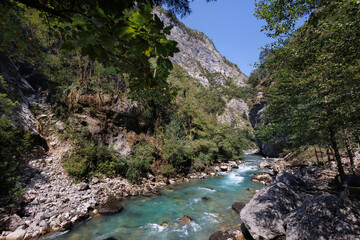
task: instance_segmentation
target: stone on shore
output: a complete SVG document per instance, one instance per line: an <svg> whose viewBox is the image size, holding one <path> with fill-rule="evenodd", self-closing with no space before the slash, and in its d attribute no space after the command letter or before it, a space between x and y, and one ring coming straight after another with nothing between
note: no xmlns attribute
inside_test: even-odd
<svg viewBox="0 0 360 240"><path fill-rule="evenodd" d="M261 183L262 184L267 185L271 183L272 181L272 177L267 173L259 172L261 173L258 173L254 174L254 175L251 179L252 181Z"/></svg>
<svg viewBox="0 0 360 240"><path fill-rule="evenodd" d="M104 202L99 205L98 210L99 213L115 213L120 212L123 208L120 203L120 201L113 196L108 196Z"/></svg>
<svg viewBox="0 0 360 240"><path fill-rule="evenodd" d="M209 240L245 240L244 236L240 233L242 232L238 230L229 230L229 231L222 232L224 231L218 231L212 234L209 238Z"/></svg>
<svg viewBox="0 0 360 240"><path fill-rule="evenodd" d="M6 240L19 240L23 239L26 233L26 230L22 229L23 228L19 228L17 229L13 232L12 232L6 236Z"/></svg>
<svg viewBox="0 0 360 240"><path fill-rule="evenodd" d="M271 239L285 235L284 220L289 213L301 205L307 196L308 195L301 192L297 192L292 189L292 187L280 181L292 183L288 178L292 178L293 175L287 175L283 177L278 176L279 181L275 181L266 187L260 190L241 211L240 214L241 219L249 232L254 239Z"/></svg>
<svg viewBox="0 0 360 240"><path fill-rule="evenodd" d="M353 203L347 199L343 199L336 195L321 191L317 193L314 197L305 201L301 206L289 214L285 219L286 231L286 240L325 239L333 240L348 239L360 239L360 206L352 206Z"/></svg>

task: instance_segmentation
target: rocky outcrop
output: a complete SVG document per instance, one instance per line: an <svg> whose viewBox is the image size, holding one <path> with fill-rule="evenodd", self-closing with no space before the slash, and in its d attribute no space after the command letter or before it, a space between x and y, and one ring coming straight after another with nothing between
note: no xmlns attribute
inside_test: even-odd
<svg viewBox="0 0 360 240"><path fill-rule="evenodd" d="M270 184L272 182L272 178L269 173L259 172L261 173L258 173L254 174L254 175L251 179L252 181L260 183L266 185Z"/></svg>
<svg viewBox="0 0 360 240"><path fill-rule="evenodd" d="M212 81L223 84L231 81L237 86L245 86L246 77L235 64L231 63L227 60L219 53L210 39L205 34L187 27L173 16L162 9L158 8L153 11L163 21L166 26L170 25L174 26L171 31L169 39L177 41L180 52L176 53L171 60L184 68L190 75L198 80L204 86L209 87ZM209 79L209 73L212 79Z"/></svg>
<svg viewBox="0 0 360 240"><path fill-rule="evenodd" d="M311 198L307 200L298 208L289 214L285 219L284 224L286 227L286 239L289 240L326 239L332 240L349 239L360 239L360 207L359 203L353 202L330 193L321 191Z"/></svg>
<svg viewBox="0 0 360 240"><path fill-rule="evenodd" d="M212 234L209 238L209 240L245 240L245 237L243 236L241 231L237 230L230 230L226 231L218 231Z"/></svg>
<svg viewBox="0 0 360 240"><path fill-rule="evenodd" d="M234 86L241 87L247 87L246 82L248 78L236 65L230 62L218 52L213 43L205 34L187 27L174 16L160 8L156 8L154 12L164 23L167 26L172 25L173 27L168 38L177 42L179 50L170 61L179 65L189 73L193 77L199 81L204 87L210 87L210 85L219 84L226 88ZM249 108L246 102L247 99L237 99L224 95L223 98L226 102L226 106L224 112L217 116L218 123L230 125L235 128L246 129L251 129L248 117Z"/></svg>
<svg viewBox="0 0 360 240"><path fill-rule="evenodd" d="M261 91L258 95L258 102L253 105L250 110L249 115L249 119L252 125L252 126L255 130L260 126L263 124L263 117L264 117L263 113L266 107L267 103L266 99L264 98L263 97ZM260 150L260 154L264 156L273 157L279 157L279 155L282 151L281 143L283 142L283 139L275 139L274 143L270 143L264 142L255 137L255 139L258 146Z"/></svg>
<svg viewBox="0 0 360 240"><path fill-rule="evenodd" d="M247 128L248 121L246 119L248 118L249 110L247 103L242 100L232 99L228 102L227 102L225 110L222 114L217 116L218 123L230 125L236 128L244 129Z"/></svg>
<svg viewBox="0 0 360 240"><path fill-rule="evenodd" d="M68 96L69 107L74 113L70 124L77 125L82 125L87 127L91 134L92 139L99 144L112 145L114 150L116 150L121 156L126 157L131 153L131 144L137 133L145 131L150 128L151 124L150 120L141 115L141 106L137 103L125 97L114 94L99 93L93 94L81 94L79 90L73 90Z"/></svg>
<svg viewBox="0 0 360 240"><path fill-rule="evenodd" d="M241 210L240 215L246 229L254 239L275 239L284 238L292 240L319 239L359 239L360 233L360 202L354 198L350 200L344 192L339 195L326 191L317 191L314 195L308 194L310 186L314 183L306 178L306 182L292 174L285 172L281 172L272 183L258 192L245 207Z"/></svg>
<svg viewBox="0 0 360 240"><path fill-rule="evenodd" d="M260 190L240 212L240 217L249 232L254 239L272 239L280 236L285 235L284 221L286 217L290 212L299 207L306 198L307 194L300 192L296 192L292 187L291 183L296 182L292 180L287 179L291 176L287 174L284 176L279 178L279 180Z"/></svg>

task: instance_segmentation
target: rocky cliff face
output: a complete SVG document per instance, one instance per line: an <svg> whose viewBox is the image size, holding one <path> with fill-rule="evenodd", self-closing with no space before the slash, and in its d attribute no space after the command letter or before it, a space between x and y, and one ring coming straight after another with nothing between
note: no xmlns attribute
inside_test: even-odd
<svg viewBox="0 0 360 240"><path fill-rule="evenodd" d="M166 26L173 25L169 39L176 41L180 52L176 53L171 60L186 70L189 74L200 82L203 86L208 87L214 84L219 84L226 87L231 84L237 87L247 87L246 82L248 78L237 66L237 65L229 61L219 53L211 40L203 33L189 28L173 16L164 10L157 7L154 12L164 23ZM248 130L250 125L248 120L249 108L246 102L247 99L234 99L224 95L224 99L226 102L226 107L224 113L217 117L219 123L231 125L234 127L243 129L247 128Z"/></svg>
<svg viewBox="0 0 360 240"><path fill-rule="evenodd" d="M263 124L264 111L266 107L267 103L267 102L262 93L260 91L257 97L257 103L254 104L251 108L249 114L249 119L252 125L252 126L255 130L260 126ZM280 139L276 140L275 143L270 143L264 142L255 137L255 139L260 150L260 154L270 157L278 157L282 150L281 145L282 140Z"/></svg>
<svg viewBox="0 0 360 240"><path fill-rule="evenodd" d="M187 27L178 20L170 15L165 11L160 9L156 9L155 12L164 23L167 26L171 25L174 26L169 37L169 39L177 41L180 52L175 54L171 61L183 67L191 76L199 80L204 86L209 87L212 81L223 84L229 81L233 82L237 86L244 87L247 76L241 72L239 68L234 64L230 62L218 52L213 43L205 34ZM209 79L210 74L213 79Z"/></svg>

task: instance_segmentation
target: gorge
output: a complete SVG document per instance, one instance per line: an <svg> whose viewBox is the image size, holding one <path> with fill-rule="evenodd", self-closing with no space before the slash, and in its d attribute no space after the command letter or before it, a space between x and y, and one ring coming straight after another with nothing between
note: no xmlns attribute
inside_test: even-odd
<svg viewBox="0 0 360 240"><path fill-rule="evenodd" d="M360 30L359 3L351 0L335 1L258 1L255 6L255 17L267 21L263 29L278 41L263 48L255 70L248 76L218 52L210 38L203 33L185 26L176 16L190 14L189 0L153 0L75 1L71 0L37 1L8 0L0 4L0 240L27 239L92 239L103 240L126 239L288 239L292 240L323 239L358 240L360 235L360 140L359 35ZM308 17L301 27L297 28L296 19ZM156 4L162 4L173 12L166 11Z"/></svg>

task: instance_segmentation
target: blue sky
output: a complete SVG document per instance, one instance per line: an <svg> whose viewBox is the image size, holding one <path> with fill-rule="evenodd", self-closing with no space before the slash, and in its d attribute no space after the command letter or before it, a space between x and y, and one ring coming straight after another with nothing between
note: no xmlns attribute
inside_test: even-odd
<svg viewBox="0 0 360 240"><path fill-rule="evenodd" d="M255 7L254 4L255 0L218 0L215 2L207 2L204 0L195 0L191 5L192 13L184 18L179 18L184 24L193 29L199 30L207 35L214 43L218 51L230 61L237 64L240 69L248 76L254 68L250 65L257 61L261 50L260 48L273 41L273 39L267 37L265 33L260 31L265 22L259 20L253 15Z"/></svg>

